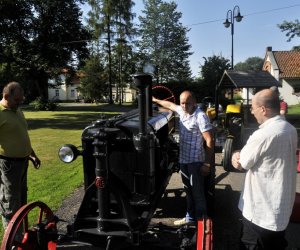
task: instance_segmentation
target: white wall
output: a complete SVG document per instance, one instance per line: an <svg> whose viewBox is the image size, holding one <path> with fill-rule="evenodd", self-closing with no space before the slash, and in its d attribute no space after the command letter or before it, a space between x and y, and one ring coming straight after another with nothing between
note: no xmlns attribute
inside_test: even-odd
<svg viewBox="0 0 300 250"><path fill-rule="evenodd" d="M69 101L73 101L77 100L80 95L80 94L77 90L80 84L76 84L68 85L68 87L65 83L65 76L61 74L61 82L64 84L57 86L55 84L55 80L49 80L48 82L49 86L54 86L48 88L48 99L51 100ZM132 89L129 84L123 90L123 101L126 102L132 102L136 97L136 90ZM113 96L116 96L116 88L114 87L113 86L112 91Z"/></svg>
<svg viewBox="0 0 300 250"><path fill-rule="evenodd" d="M293 94L294 90L293 89L289 83L298 82L300 81L298 80L283 80L281 81L282 85L282 88L279 88L279 92L281 97L286 101L288 105L295 105L300 103L300 98Z"/></svg>
<svg viewBox="0 0 300 250"><path fill-rule="evenodd" d="M55 84L55 80L52 79L48 81L49 85L55 86L56 87L49 87L48 90L48 99L51 100L55 100L68 101L73 100L71 101L78 99L79 94L77 90L77 86L78 88L79 84L66 85L65 82L65 76L63 75L60 76L62 84L62 85L57 86Z"/></svg>

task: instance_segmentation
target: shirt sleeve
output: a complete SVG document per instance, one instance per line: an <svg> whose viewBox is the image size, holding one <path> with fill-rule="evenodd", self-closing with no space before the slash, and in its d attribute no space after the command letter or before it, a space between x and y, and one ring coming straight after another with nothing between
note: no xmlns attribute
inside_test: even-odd
<svg viewBox="0 0 300 250"><path fill-rule="evenodd" d="M184 114L182 113L184 113L182 108L180 107L182 106L177 105L175 111L180 117Z"/></svg>
<svg viewBox="0 0 300 250"><path fill-rule="evenodd" d="M243 148L240 153L240 161L239 159L241 166L245 169L249 169L255 166L258 166L260 161L261 157L265 150L264 148L265 142L264 137L257 131L256 130L249 138L246 144Z"/></svg>
<svg viewBox="0 0 300 250"><path fill-rule="evenodd" d="M198 116L197 117L198 125L199 123L199 128L201 132L202 133L213 129L213 127L207 115L203 112L199 112Z"/></svg>

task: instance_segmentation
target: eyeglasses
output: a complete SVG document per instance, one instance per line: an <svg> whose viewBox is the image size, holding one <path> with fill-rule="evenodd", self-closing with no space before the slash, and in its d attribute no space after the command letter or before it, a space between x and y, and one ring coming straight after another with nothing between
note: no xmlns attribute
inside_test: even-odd
<svg viewBox="0 0 300 250"><path fill-rule="evenodd" d="M255 108L254 109L251 105L250 110L250 112L253 112L259 108L261 108L263 106L259 106Z"/></svg>

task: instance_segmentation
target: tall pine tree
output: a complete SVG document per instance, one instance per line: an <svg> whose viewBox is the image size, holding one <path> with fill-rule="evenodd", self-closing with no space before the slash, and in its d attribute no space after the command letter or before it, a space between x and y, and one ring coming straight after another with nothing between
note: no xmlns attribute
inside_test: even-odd
<svg viewBox="0 0 300 250"><path fill-rule="evenodd" d="M134 4L132 0L87 0L91 7L91 11L88 14L89 17L88 22L90 27L94 32L94 38L98 49L105 52L107 64L105 66L108 77L109 89L109 102L112 103L112 87L116 82L118 87L122 87L122 83L124 79L122 72L124 72L124 64L122 63L126 57L126 53L128 47L127 43L133 35L133 23L132 25L133 15L131 10ZM118 90L116 95L119 95Z"/></svg>
<svg viewBox="0 0 300 250"><path fill-rule="evenodd" d="M139 17L140 23L140 31L141 37L139 43L139 52L142 65L149 63L153 64L156 68L155 76L157 83L162 83L171 80L175 80L190 79L191 73L188 57L192 54L190 51L191 46L188 42L186 35L189 30L185 27L184 27L180 21L182 14L176 11L178 5L174 2L167 3L160 0L145 0L145 9L143 12L144 15Z"/></svg>

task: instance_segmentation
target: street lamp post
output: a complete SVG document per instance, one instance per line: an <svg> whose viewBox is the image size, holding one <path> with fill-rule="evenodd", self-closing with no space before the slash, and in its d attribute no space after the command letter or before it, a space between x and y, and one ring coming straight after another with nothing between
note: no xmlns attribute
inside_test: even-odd
<svg viewBox="0 0 300 250"><path fill-rule="evenodd" d="M240 11L240 9L238 5L237 5L232 9L234 10L228 10L227 13L225 22L223 23L226 28L228 28L231 26L232 47L231 50L231 69L233 69L234 61L234 48L233 44L234 44L233 40L234 32L234 19L238 22L240 22L242 20L243 16L241 16Z"/></svg>

